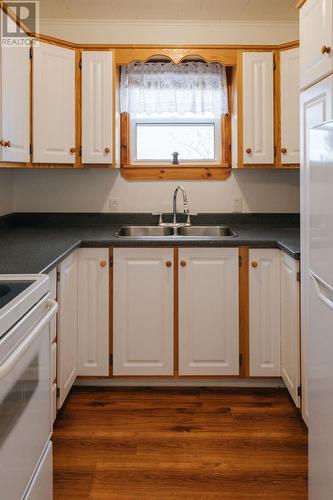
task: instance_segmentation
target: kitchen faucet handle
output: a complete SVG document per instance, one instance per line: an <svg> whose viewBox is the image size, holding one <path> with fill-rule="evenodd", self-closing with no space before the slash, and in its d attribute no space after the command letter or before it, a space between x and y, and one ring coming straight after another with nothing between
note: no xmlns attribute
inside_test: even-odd
<svg viewBox="0 0 333 500"><path fill-rule="evenodd" d="M159 216L159 223L157 224L162 225L163 223L163 216L164 212L153 212L152 215L155 216Z"/></svg>

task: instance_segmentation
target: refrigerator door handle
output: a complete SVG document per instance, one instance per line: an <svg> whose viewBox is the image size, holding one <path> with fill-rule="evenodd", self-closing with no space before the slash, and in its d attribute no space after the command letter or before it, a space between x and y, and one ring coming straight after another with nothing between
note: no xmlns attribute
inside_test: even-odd
<svg viewBox="0 0 333 500"><path fill-rule="evenodd" d="M330 286L311 271L309 273L311 277L314 281L316 290L317 293L319 298L332 310L333 310L333 290Z"/></svg>

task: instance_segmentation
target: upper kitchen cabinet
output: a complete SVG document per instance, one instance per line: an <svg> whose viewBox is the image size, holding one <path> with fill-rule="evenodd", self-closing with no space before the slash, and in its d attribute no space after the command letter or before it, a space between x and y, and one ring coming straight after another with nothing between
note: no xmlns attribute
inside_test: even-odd
<svg viewBox="0 0 333 500"><path fill-rule="evenodd" d="M1 149L0 154L0 160L4 162L14 162L25 163L29 161L30 149L30 132L29 128L30 116L30 68L29 47L0 47L0 60L1 74L0 97L1 101L0 140Z"/></svg>
<svg viewBox="0 0 333 500"><path fill-rule="evenodd" d="M295 48L288 50L282 51L280 55L281 87L281 164L299 164L300 159L299 122L300 111L299 100L299 49Z"/></svg>
<svg viewBox="0 0 333 500"><path fill-rule="evenodd" d="M273 52L243 52L242 66L243 120L243 124L239 119L239 127L243 126L243 151L239 151L243 158L239 158L240 163L245 165L258 164L274 165L274 111L273 72Z"/></svg>
<svg viewBox="0 0 333 500"><path fill-rule="evenodd" d="M74 164L76 151L75 142L75 50L45 43L41 43L33 51L33 163Z"/></svg>
<svg viewBox="0 0 333 500"><path fill-rule="evenodd" d="M301 49L300 53L301 81L301 87L303 88L319 80L330 73L333 69L333 55L332 51L333 37L333 15L332 0L307 0L300 10L300 43Z"/></svg>
<svg viewBox="0 0 333 500"><path fill-rule="evenodd" d="M82 51L82 164L112 164L113 148L113 52L109 50L107 51Z"/></svg>

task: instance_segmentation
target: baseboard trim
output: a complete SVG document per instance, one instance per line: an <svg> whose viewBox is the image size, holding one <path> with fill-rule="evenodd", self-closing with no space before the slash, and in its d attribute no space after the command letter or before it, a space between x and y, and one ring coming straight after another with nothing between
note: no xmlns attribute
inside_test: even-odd
<svg viewBox="0 0 333 500"><path fill-rule="evenodd" d="M88 380L84 379L76 380L74 386L115 387L202 387L255 388L285 388L285 385L282 379L275 379L260 380L256 379L218 379L174 380L149 379L137 380L101 379L92 379Z"/></svg>

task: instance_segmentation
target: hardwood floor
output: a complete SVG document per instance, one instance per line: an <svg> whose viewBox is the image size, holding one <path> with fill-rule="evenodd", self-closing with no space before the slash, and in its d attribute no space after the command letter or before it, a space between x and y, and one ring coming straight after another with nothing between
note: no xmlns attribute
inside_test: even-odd
<svg viewBox="0 0 333 500"><path fill-rule="evenodd" d="M268 499L299 500L307 498L307 433L285 390L203 389L153 388L111 389L74 388L58 417L53 434L54 452L54 499Z"/></svg>

